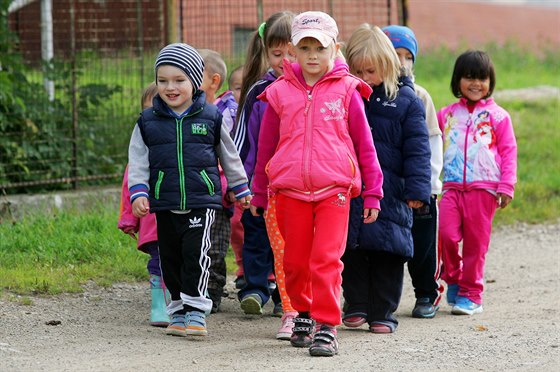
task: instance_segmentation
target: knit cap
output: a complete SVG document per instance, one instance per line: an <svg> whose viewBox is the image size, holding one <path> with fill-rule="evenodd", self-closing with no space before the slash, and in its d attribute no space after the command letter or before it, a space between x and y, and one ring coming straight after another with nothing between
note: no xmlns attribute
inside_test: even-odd
<svg viewBox="0 0 560 372"><path fill-rule="evenodd" d="M395 49L400 48L404 48L408 50L412 55L414 63L415 61L418 50L418 44L414 32L409 28L405 26L395 25L390 25L382 29L384 33L388 36L392 43Z"/></svg>
<svg viewBox="0 0 560 372"><path fill-rule="evenodd" d="M191 82L195 91L197 91L202 84L204 68L204 62L201 56L194 48L187 44L181 43L174 43L166 46L160 51L156 59L155 66L156 78L157 80L157 71L160 66L165 65L170 65L178 68L185 72L185 73Z"/></svg>

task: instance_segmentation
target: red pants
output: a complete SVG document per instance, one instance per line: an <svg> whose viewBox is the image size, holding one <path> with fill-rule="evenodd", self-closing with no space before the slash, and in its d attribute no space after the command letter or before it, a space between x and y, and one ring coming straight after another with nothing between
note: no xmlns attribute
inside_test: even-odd
<svg viewBox="0 0 560 372"><path fill-rule="evenodd" d="M443 257L443 269L442 278L449 284L459 284L459 290L458 295L467 298L478 304L482 304L482 294L484 286L484 272L485 258L489 246L492 227L492 222L497 206L496 196L485 190L473 190L464 192L455 190L449 190L444 193L439 205L440 213L439 236ZM459 244L462 240L462 251L460 251Z"/></svg>
<svg viewBox="0 0 560 372"><path fill-rule="evenodd" d="M286 289L294 309L299 312L309 312L311 316L317 323L335 326L341 323L340 297L343 265L341 260L346 244L348 225L350 200L347 196L343 197L338 195L316 202L307 202L295 199L279 194L277 198L277 219L281 233L285 240L284 259L284 268L286 280Z"/></svg>

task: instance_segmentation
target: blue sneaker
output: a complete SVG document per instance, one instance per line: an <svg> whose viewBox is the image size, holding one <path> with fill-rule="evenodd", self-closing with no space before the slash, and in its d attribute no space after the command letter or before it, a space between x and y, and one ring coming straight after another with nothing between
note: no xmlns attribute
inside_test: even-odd
<svg viewBox="0 0 560 372"><path fill-rule="evenodd" d="M457 296L456 298L456 302L452 309L452 314L457 315L471 315L479 313L482 313L483 309L481 304L478 304L465 297Z"/></svg>
<svg viewBox="0 0 560 372"><path fill-rule="evenodd" d="M187 325L186 320L184 314L172 314L171 320L169 324L166 329L166 334L174 336L185 337L187 336Z"/></svg>
<svg viewBox="0 0 560 372"><path fill-rule="evenodd" d="M454 306L456 302L456 300L458 293L459 289L459 285L457 284L449 284L447 290L447 302L450 306Z"/></svg>
<svg viewBox="0 0 560 372"><path fill-rule="evenodd" d="M207 332L205 318L205 313L198 311L191 311L186 313L186 327L185 331L187 335L202 336L206 336Z"/></svg>

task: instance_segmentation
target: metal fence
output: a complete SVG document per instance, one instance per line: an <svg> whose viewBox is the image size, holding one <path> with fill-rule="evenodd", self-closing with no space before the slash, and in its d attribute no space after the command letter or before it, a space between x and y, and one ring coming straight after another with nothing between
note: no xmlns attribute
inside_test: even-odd
<svg viewBox="0 0 560 372"><path fill-rule="evenodd" d="M261 22L277 11L290 10L296 13L308 10L320 10L331 14L339 24L340 40L345 41L359 24L367 22L381 26L406 22L406 0L332 0L328 1L296 0L277 1L253 0L202 0L198 1L176 0L159 1L141 0L41 0L31 1L12 1L7 15L9 28L18 36L17 45L13 45L13 51L21 54L26 66L24 73L27 84L37 89L20 104L33 108L33 119L27 119L18 125L0 123L2 130L0 142L0 191L7 193L33 192L51 189L65 189L102 183L118 184L127 161L128 139L140 109L140 98L143 88L153 80L153 60L158 50L168 42L182 41L199 48L213 49L221 53L229 69L243 62L248 38Z"/></svg>

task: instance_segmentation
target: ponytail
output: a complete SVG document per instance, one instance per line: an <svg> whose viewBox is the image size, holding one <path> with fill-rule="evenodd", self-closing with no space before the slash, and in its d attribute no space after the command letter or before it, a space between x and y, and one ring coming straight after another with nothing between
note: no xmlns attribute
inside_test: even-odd
<svg viewBox="0 0 560 372"><path fill-rule="evenodd" d="M268 49L277 45L288 43L291 39L291 26L295 14L288 11L282 11L272 15L252 34L247 48L246 61L243 67L243 75L239 106L241 110L246 100L247 94L252 86L265 74L269 67L268 65L267 54ZM237 122L241 115L237 115Z"/></svg>

